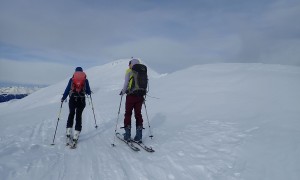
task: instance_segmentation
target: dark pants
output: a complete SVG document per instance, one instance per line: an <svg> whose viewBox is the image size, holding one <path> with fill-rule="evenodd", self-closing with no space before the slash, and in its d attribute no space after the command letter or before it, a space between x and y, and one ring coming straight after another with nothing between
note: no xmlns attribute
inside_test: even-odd
<svg viewBox="0 0 300 180"><path fill-rule="evenodd" d="M136 126L143 126L143 120L141 112L143 101L144 103L144 99L143 96L127 95L126 98L125 116L124 121L124 127L131 126L131 121L132 111L134 108L134 112L136 121Z"/></svg>
<svg viewBox="0 0 300 180"><path fill-rule="evenodd" d="M69 114L66 128L71 128L73 127L74 117L76 112L76 121L75 130L80 131L81 131L82 127L82 113L86 105L85 102L85 98L83 97L71 97L69 101Z"/></svg>

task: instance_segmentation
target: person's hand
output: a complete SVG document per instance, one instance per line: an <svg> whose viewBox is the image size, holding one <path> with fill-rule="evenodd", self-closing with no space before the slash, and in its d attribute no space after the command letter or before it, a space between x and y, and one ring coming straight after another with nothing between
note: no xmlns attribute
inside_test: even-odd
<svg viewBox="0 0 300 180"><path fill-rule="evenodd" d="M119 94L119 95L123 95L124 94L122 90L121 90Z"/></svg>

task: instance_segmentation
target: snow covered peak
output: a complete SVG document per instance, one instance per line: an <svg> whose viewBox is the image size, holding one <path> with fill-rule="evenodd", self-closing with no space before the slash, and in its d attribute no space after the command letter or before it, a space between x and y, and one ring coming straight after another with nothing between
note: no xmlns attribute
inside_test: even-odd
<svg viewBox="0 0 300 180"><path fill-rule="evenodd" d="M130 59L121 59L114 61L100 66L96 66L86 70L87 76L89 73L91 77L92 76L103 74L104 74L105 72L106 76L110 76L115 77L114 74L120 75L120 73L123 77L125 74L125 72L128 67L128 62L129 64ZM141 63L146 65L147 66L148 74L151 77L159 77L160 75L149 66L148 67L147 63L142 61Z"/></svg>
<svg viewBox="0 0 300 180"><path fill-rule="evenodd" d="M26 87L16 86L13 86L9 87L0 87L0 94L30 94L38 90L39 89L41 88L37 87Z"/></svg>

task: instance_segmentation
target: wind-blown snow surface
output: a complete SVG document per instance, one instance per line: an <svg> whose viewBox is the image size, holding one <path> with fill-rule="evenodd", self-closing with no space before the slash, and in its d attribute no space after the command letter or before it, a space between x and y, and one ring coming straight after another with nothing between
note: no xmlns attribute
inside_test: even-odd
<svg viewBox="0 0 300 180"><path fill-rule="evenodd" d="M93 100L98 129L94 129L95 123L91 106L88 102L83 115L83 128L77 150L71 150L65 146L65 127L68 114L68 105L64 102L55 141L55 146L51 146L57 121L60 104L60 99L68 80L40 90L21 100L0 104L0 180L54 180L97 179L126 180L148 179L209 180L243 180L280 180L284 179L293 180L300 180L300 68L288 66L255 64L225 64L203 65L196 66L166 75L160 75L150 70L150 92L146 102L151 127L150 131L144 108L143 113L145 129L143 139L144 143L154 148L157 152L149 153L144 151L134 152L117 139L114 141L114 133L117 120L119 103L121 98L118 94L122 86L125 71L127 67L128 60L122 60L90 69L86 71L93 93ZM124 132L119 127L123 126L124 102L123 98L122 106L117 131ZM154 139L149 138L150 132L154 134ZM135 128L131 133L135 135ZM112 147L113 140L116 145Z"/></svg>

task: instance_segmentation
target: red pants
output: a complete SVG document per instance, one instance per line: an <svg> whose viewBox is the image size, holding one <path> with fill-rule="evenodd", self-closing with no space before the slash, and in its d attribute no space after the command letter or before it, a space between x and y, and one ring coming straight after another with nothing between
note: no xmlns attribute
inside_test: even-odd
<svg viewBox="0 0 300 180"><path fill-rule="evenodd" d="M126 98L125 114L124 123L124 127L127 127L129 124L131 127L131 121L132 111L134 108L134 112L136 121L136 126L143 126L143 120L141 112L143 101L144 103L144 98L143 96L127 95Z"/></svg>

